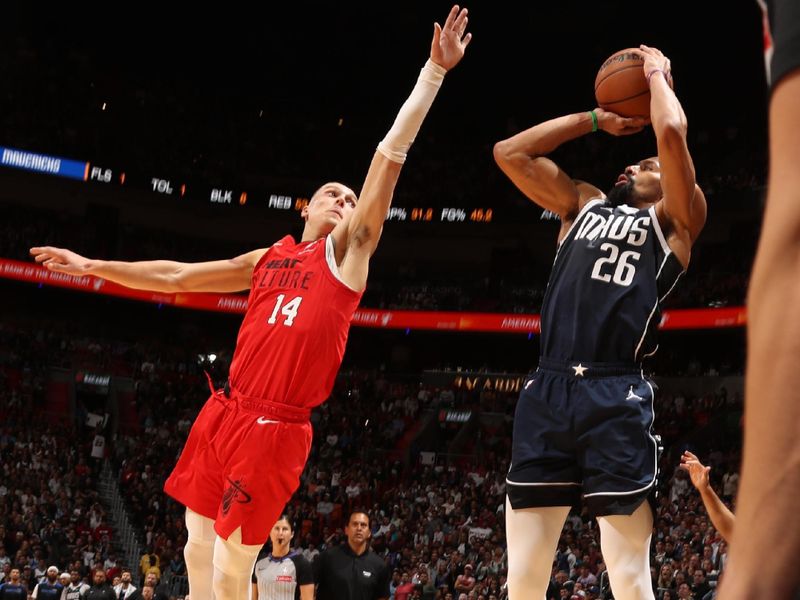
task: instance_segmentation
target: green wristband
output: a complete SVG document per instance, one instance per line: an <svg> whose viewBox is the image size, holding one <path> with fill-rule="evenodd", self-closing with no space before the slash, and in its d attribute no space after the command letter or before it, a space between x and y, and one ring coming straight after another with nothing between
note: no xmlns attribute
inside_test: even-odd
<svg viewBox="0 0 800 600"><path fill-rule="evenodd" d="M592 132L596 132L598 129L598 119L596 114L594 110L593 110L589 112L592 120Z"/></svg>

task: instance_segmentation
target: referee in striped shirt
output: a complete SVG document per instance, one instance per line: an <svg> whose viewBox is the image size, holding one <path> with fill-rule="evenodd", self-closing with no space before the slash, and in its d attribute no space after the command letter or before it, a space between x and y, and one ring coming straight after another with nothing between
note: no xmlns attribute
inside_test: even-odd
<svg viewBox="0 0 800 600"><path fill-rule="evenodd" d="M274 525L270 533L270 538L272 545L272 552L256 561L252 578L253 588L252 600L314 600L314 583L312 569L310 564L301 553L296 551L290 552L290 546L293 535L293 528L284 514Z"/></svg>

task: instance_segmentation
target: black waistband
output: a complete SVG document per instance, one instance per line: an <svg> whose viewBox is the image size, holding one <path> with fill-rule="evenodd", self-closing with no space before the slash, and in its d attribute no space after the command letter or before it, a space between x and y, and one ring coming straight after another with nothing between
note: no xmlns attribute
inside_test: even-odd
<svg viewBox="0 0 800 600"><path fill-rule="evenodd" d="M540 357L539 364L539 369L549 371L556 372L573 376L589 378L621 376L626 375L641 375L642 371L641 365L634 363L614 363L590 362L574 360L570 361L552 359L545 357Z"/></svg>

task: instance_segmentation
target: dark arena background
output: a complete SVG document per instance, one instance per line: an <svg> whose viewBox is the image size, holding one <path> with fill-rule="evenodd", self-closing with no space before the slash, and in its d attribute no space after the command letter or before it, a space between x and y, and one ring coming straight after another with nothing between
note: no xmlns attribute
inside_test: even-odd
<svg viewBox="0 0 800 600"><path fill-rule="evenodd" d="M227 6L189 14L168 8L118 7L119 14L45 8L6 15L0 29L0 584L17 568L29 596L51 565L88 582L98 565L111 580L129 570L137 588L154 571L156 598L183 598L187 593L184 509L161 491L208 392L205 370L219 386L225 382L246 295L144 294L90 277L60 277L35 265L29 247L50 244L103 259L200 261L233 257L303 230L299 212L320 183L337 179L359 190L373 153L428 57L433 20L441 22L451 6L441 2L375 4L297 2L290 7ZM747 284L759 232L766 175L766 88L760 11L755 1L719 2L490 2L468 4L473 40L462 63L449 74L404 167L332 396L312 413L315 442L299 488L285 510L296 530L292 545L312 560L321 550L344 541L343 526L351 508L364 507L371 519L371 547L393 570L392 598L504 599L507 562L503 515L514 409L523 380L538 362L539 312L556 247L557 221L549 220L504 177L491 158L493 143L544 119L594 108L593 79L603 59L619 49L648 43L671 58L676 92L688 115L690 148L710 212L687 273L664 305L659 352L644 365L657 383L655 430L663 441L651 561L656 598L674 598L684 580L698 599L711 598L728 554L686 473L677 467L686 448L711 467L712 486L734 508L740 462ZM553 565L553 598L612 598L594 519L575 511L566 524ZM602 132L567 143L553 155L569 174L609 189L626 165L656 153L650 128L635 136L614 138ZM467 588L455 582L469 563L475 576Z"/></svg>

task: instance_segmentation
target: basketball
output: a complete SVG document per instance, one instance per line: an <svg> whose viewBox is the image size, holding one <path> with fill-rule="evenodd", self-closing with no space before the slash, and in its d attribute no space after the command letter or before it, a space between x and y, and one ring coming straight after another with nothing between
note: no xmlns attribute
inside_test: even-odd
<svg viewBox="0 0 800 600"><path fill-rule="evenodd" d="M650 113L650 95L649 86L643 71L644 59L636 49L628 48L617 52L603 62L597 73L594 86L596 101L601 108L625 117L643 116L647 117Z"/></svg>

